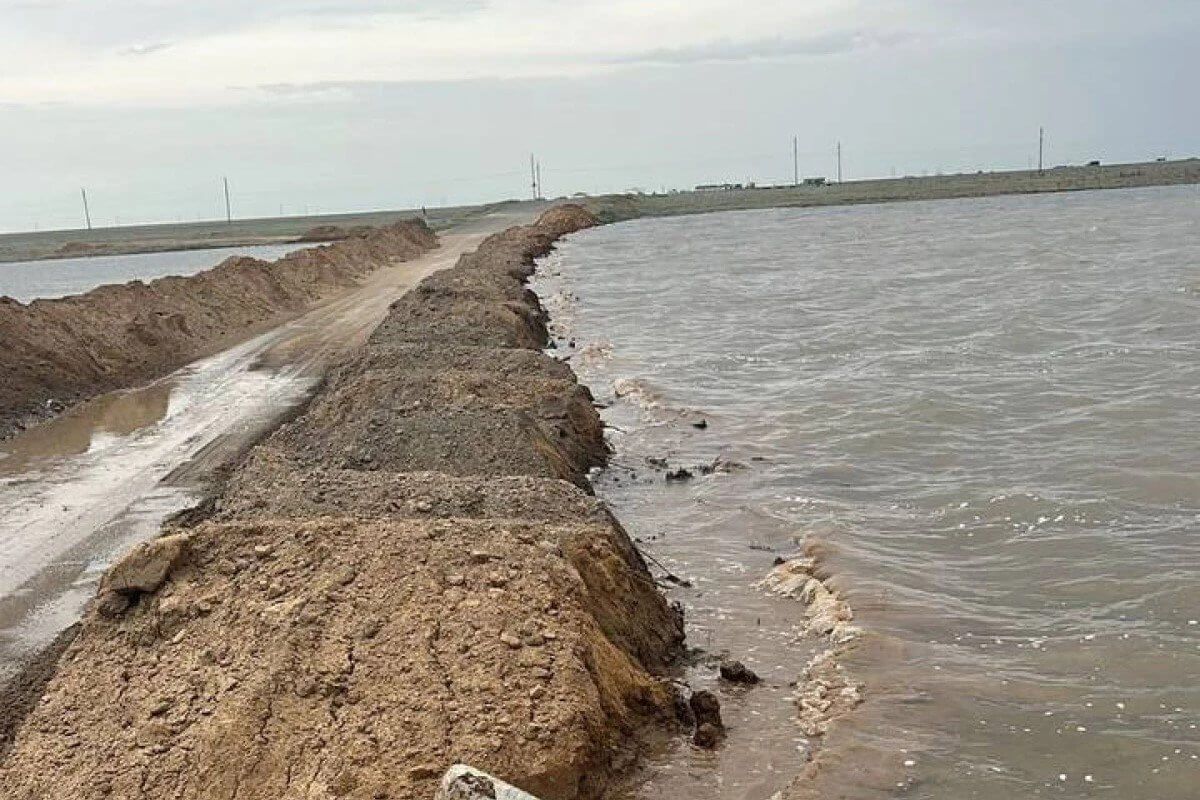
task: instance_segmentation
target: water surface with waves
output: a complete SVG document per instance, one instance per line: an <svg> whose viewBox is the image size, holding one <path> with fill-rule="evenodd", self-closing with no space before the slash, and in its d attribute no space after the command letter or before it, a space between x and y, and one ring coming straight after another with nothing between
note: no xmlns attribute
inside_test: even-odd
<svg viewBox="0 0 1200 800"><path fill-rule="evenodd" d="M842 797L982 798L1047 797L1200 798L1200 190L1178 187L649 219L602 227L569 238L543 267L543 292L557 292L561 348L607 408L616 464L598 479L598 489L660 566L693 583L670 591L687 606L691 644L740 657L764 675L767 686L749 691L720 687L731 737L714 755L679 745L650 765L641 797L766 799L817 758L819 786ZM809 740L796 728L790 694L815 646L797 635L802 608L754 588L775 559L807 547L848 600L864 633L843 664L864 685L866 701L821 740ZM741 466L670 484L652 458L676 467L728 462ZM701 657L691 677L718 685Z"/></svg>

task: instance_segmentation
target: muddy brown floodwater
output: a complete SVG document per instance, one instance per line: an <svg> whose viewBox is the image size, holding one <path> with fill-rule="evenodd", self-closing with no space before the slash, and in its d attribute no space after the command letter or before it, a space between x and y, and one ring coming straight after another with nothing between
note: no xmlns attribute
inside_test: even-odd
<svg viewBox="0 0 1200 800"><path fill-rule="evenodd" d="M441 247L425 256L374 271L359 288L281 327L210 358L204 359L145 387L103 395L0 444L0 684L14 674L37 652L77 619L110 561L138 541L155 536L164 518L199 501L215 473L311 394L327 363L360 345L385 315L389 304L428 274L451 266L490 233L524 221L534 210L491 215L441 237Z"/></svg>
<svg viewBox="0 0 1200 800"><path fill-rule="evenodd" d="M765 688L719 687L731 736L714 755L681 747L652 760L639 797L684 800L834 797L1008 800L1017 797L1189 800L1200 785L1200 385L1200 248L1200 195L1194 186L809 210L775 210L629 222L572 235L542 266L539 285L559 326L558 349L603 403L616 456L596 488L660 567L691 583L668 590L686 607L695 681L717 683L713 659L726 651L765 676ZM779 556L812 555L816 572L850 605L859 634L838 653L836 674L862 687L863 704L841 716L825 736L808 736L802 711L845 699L839 688L813 701L804 667L826 643L808 634L803 604L769 596L756 586ZM690 469L691 480L666 481L666 469Z"/></svg>

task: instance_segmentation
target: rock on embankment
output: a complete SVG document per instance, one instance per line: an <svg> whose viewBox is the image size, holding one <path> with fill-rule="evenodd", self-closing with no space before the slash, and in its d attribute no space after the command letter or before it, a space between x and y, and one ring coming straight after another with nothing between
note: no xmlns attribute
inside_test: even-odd
<svg viewBox="0 0 1200 800"><path fill-rule="evenodd" d="M0 439L72 403L162 376L219 346L309 309L315 303L358 284L362 276L397 259L410 259L437 245L436 236L421 220L403 222L330 245L298 251L271 263L247 257L232 257L213 269L188 277L173 277L100 287L82 295L23 304L8 298L0 298Z"/></svg>
<svg viewBox="0 0 1200 800"><path fill-rule="evenodd" d="M522 282L559 235L591 221L577 208L495 236L398 303L360 354L334 370L307 412L256 447L204 512L114 567L40 704L25 720L0 771L5 798L355 798L432 798L441 774L454 762L471 763L547 800L600 796L609 777L630 767L639 733L648 723L674 720L675 693L660 677L682 642L681 620L657 589L627 534L590 492L584 472L606 458L599 417L568 367L542 354L545 312Z"/></svg>

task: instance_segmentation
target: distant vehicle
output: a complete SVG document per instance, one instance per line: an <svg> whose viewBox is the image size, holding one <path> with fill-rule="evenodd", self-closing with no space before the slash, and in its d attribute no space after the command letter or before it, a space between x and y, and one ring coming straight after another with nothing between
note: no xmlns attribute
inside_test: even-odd
<svg viewBox="0 0 1200 800"><path fill-rule="evenodd" d="M744 185L740 183L723 183L721 184L704 184L695 186L695 191L700 192L731 191L744 189Z"/></svg>
<svg viewBox="0 0 1200 800"><path fill-rule="evenodd" d="M1160 157L1156 158L1156 162L1162 163L1166 163L1167 159L1164 155L1164 157Z"/></svg>
<svg viewBox="0 0 1200 800"><path fill-rule="evenodd" d="M1087 166L1093 167L1098 166L1102 163L1098 160L1092 160L1087 163Z"/></svg>
<svg viewBox="0 0 1200 800"><path fill-rule="evenodd" d="M823 186L827 184L827 177L810 177L803 179L803 184L807 186Z"/></svg>

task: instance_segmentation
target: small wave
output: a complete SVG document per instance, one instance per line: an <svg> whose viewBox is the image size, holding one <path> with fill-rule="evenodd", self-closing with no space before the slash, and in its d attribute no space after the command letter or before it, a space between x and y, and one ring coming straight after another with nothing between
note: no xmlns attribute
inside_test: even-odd
<svg viewBox="0 0 1200 800"><path fill-rule="evenodd" d="M616 378L612 383L614 398L626 401L649 413L648 416L657 423L666 424L690 424L699 429L708 428L710 416L700 409L668 405L664 394L650 382L642 378L634 377ZM714 472L728 472L745 466L725 459L717 459L716 461L696 468L701 474L710 474Z"/></svg>
<svg viewBox="0 0 1200 800"><path fill-rule="evenodd" d="M779 563L758 586L775 594L797 600L806 605L804 635L815 638L823 638L836 646L852 641L862 633L853 623L853 611L839 593L818 576L816 559L808 556L803 556Z"/></svg>
<svg viewBox="0 0 1200 800"><path fill-rule="evenodd" d="M613 345L608 340L598 340L585 344L578 348L574 358L574 364L581 369L593 368L611 359L613 351Z"/></svg>
<svg viewBox="0 0 1200 800"><path fill-rule="evenodd" d="M658 409L662 407L662 395L646 379L626 377L614 379L612 386L615 397L627 400L645 409Z"/></svg>
<svg viewBox="0 0 1200 800"><path fill-rule="evenodd" d="M805 606L803 636L825 641L829 646L812 657L802 671L794 698L797 708L798 721L805 734L811 737L823 736L834 721L850 712L863 702L863 686L844 670L841 660L848 646L861 635L862 630L853 624L854 616L850 605L828 581L818 575L817 559L808 554L780 563L758 584L759 588L780 596L797 600Z"/></svg>

